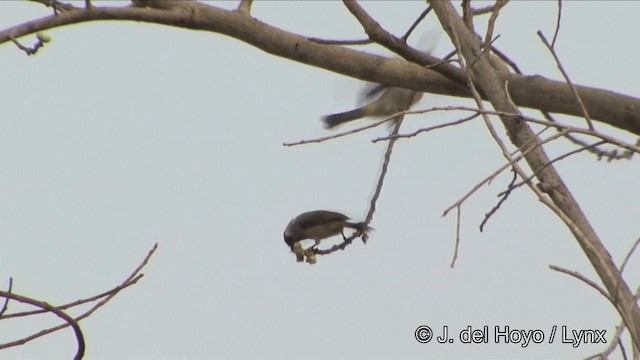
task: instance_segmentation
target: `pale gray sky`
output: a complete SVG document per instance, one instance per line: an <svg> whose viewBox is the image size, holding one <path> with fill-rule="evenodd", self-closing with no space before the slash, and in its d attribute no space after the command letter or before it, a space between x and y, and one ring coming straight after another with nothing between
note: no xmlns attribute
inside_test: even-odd
<svg viewBox="0 0 640 360"><path fill-rule="evenodd" d="M31 58L9 43L0 47L0 259L0 287L14 277L14 291L58 304L96 294L117 285L135 268L156 241L160 248L144 272L147 276L81 324L88 341L87 359L188 359L495 358L581 358L604 349L606 345L534 344L419 344L413 330L424 323L439 332L445 324L456 334L468 325L543 331L547 336L554 325L578 329L606 329L608 341L620 319L609 303L592 289L574 279L547 269L551 263L597 278L567 228L524 188L512 195L480 234L478 226L510 179L507 173L464 203L461 246L456 268L449 268L455 237L455 214L442 219L441 212L505 161L480 121L399 142L372 226L376 229L366 247L358 241L344 252L318 258L317 265L298 264L281 237L288 220L301 212L317 209L338 210L358 220L365 215L385 146L369 142L385 132L384 128L325 143L286 148L281 143L327 135L319 120L322 115L352 108L363 85L355 80L269 55L226 36L137 23L102 22L79 24L46 32L53 40ZM574 82L638 96L638 2L565 2L557 51ZM614 258L620 262L638 235L638 173L636 160L608 164L581 153L557 165ZM557 2L517 1L504 8L495 32L501 35L495 45L512 57L525 73L561 79L551 57L536 36L537 29L552 37L556 18ZM362 29L339 1L323 2L255 2L252 15L274 26L313 37L350 39L363 37ZM71 330L65 330L26 345L2 351L2 359L71 358L76 346ZM390 31L401 34L425 6L423 1L404 2L367 2L362 5ZM17 2L0 3L0 25L4 28L50 13L41 5ZM39 318L5 321L0 328L0 343L12 340L58 321L52 315ZM439 32L434 15L419 29L437 44L433 52L440 56L451 50L447 37ZM450 113L407 118L405 131L456 118ZM427 95L417 108L472 103ZM636 254L625 272L632 288L640 282L640 259ZM556 156L572 148L565 141L548 147ZM237 2L223 2L216 6L235 7ZM610 132L633 142L629 134Z"/></svg>

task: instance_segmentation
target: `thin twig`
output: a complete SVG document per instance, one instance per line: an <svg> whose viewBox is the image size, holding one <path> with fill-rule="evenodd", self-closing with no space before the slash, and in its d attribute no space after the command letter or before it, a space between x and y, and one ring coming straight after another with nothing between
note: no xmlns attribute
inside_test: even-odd
<svg viewBox="0 0 640 360"><path fill-rule="evenodd" d="M70 4L65 4L57 2L59 1L53 0L29 0L30 2L34 2L39 3L46 6L46 7L50 7L53 9L54 15L58 15L60 13L77 10L83 10L82 8L76 7ZM85 5L86 7L86 3L85 1Z"/></svg>
<svg viewBox="0 0 640 360"><path fill-rule="evenodd" d="M490 41L493 37L493 33L496 22L499 15L500 10L508 3L508 0L497 0L492 10L490 18L489 18L483 46L483 48L491 48L490 43L492 43L496 40Z"/></svg>
<svg viewBox="0 0 640 360"><path fill-rule="evenodd" d="M629 251L626 255L620 268L620 273L622 274L632 254L633 254L640 243L640 238L638 238L634 243L630 250Z"/></svg>
<svg viewBox="0 0 640 360"><path fill-rule="evenodd" d="M371 141L375 143L381 141L385 141L390 140L396 138L410 138L415 136L421 133L457 125L467 122L474 119L480 115L480 113L476 113L464 118L452 122L441 124L435 125L430 127L424 128L419 129L412 133L391 135L386 136L377 138Z"/></svg>
<svg viewBox="0 0 640 360"><path fill-rule="evenodd" d="M587 278L578 272L569 270L555 265L549 265L549 268L555 271L561 272L576 278L580 280L590 286L596 290L604 297L612 303L613 303L613 300L606 291L593 281Z"/></svg>
<svg viewBox="0 0 640 360"><path fill-rule="evenodd" d="M305 251L311 251L315 255L327 255L339 250L345 250L347 246L349 246L357 237L363 236L364 232L357 231L351 235L343 240L344 241L339 244L334 245L327 249L323 249L311 248Z"/></svg>
<svg viewBox="0 0 640 360"><path fill-rule="evenodd" d="M508 168L514 166L531 151L535 149L535 147L529 147L519 155L514 158L511 157L515 155L515 153L509 154L510 160L478 183L470 190L453 204L449 208L445 209L442 215L443 217L447 215L450 211L460 204L461 204L467 199L481 187L486 184L488 184L503 171ZM546 141L550 141L563 135L556 134L545 140Z"/></svg>
<svg viewBox="0 0 640 360"><path fill-rule="evenodd" d="M517 188L530 181L545 168L560 160L564 159L570 156L591 148L596 147L605 143L604 141L600 141L593 144L588 145L574 150L561 155L553 159L546 163L538 169L532 174L517 184L513 185L513 188Z"/></svg>
<svg viewBox="0 0 640 360"><path fill-rule="evenodd" d="M2 308L0 311L0 318L6 312L8 308L9 299L10 298L6 297ZM9 293L13 292L12 291L13 279L11 276L9 279L9 283L7 291Z"/></svg>
<svg viewBox="0 0 640 360"><path fill-rule="evenodd" d="M458 62L458 59L452 59L450 58L457 53L454 51L452 51L447 54L440 60L432 64L424 66L424 68L428 69L435 68L443 64L456 63Z"/></svg>
<svg viewBox="0 0 640 360"><path fill-rule="evenodd" d="M553 38L551 43L551 47L555 49L555 45L559 32L561 23L562 9L562 0L558 0L558 12L557 16L556 25Z"/></svg>
<svg viewBox="0 0 640 360"><path fill-rule="evenodd" d="M139 274L130 281L117 286L100 294L92 296L88 298L80 299L73 302L57 306L56 307L62 310L64 310L75 307L85 304L90 303L110 295L110 294L121 291L128 287L136 284L144 275L143 274ZM30 316L47 312L44 310L33 310L31 311L26 311L8 314L0 316L0 320L5 319Z"/></svg>
<svg viewBox="0 0 640 360"><path fill-rule="evenodd" d="M0 291L0 296L12 299L12 300L38 307L56 315L65 321L64 327L70 326L74 332L78 346L74 359L78 360L83 358L85 351L85 343L84 336L76 319L74 319L61 310L45 302L24 296L8 292Z"/></svg>
<svg viewBox="0 0 640 360"><path fill-rule="evenodd" d="M373 214L375 213L376 205L378 199L381 192L384 181L390 163L392 151L394 146L398 139L396 138L389 141L384 157L384 161L382 167L378 180L374 194L371 199L370 204L369 210L365 219L365 223L369 224L373 218ZM404 118L404 115L399 115L394 122L395 126L392 132L392 135L398 133Z"/></svg>
<svg viewBox="0 0 640 360"><path fill-rule="evenodd" d="M319 143L342 137L350 135L364 131L373 128L377 127L383 124L392 120L399 115L410 114L414 112L408 111L403 111L398 113L397 113L371 124L351 130L323 137L312 139L307 140L303 140L296 142L284 143L281 145L289 147L292 146L303 145L313 143Z"/></svg>
<svg viewBox="0 0 640 360"><path fill-rule="evenodd" d="M496 55L511 68L514 72L518 74L522 74L522 72L514 61L513 61L505 54L492 45L491 48L492 52Z"/></svg>
<svg viewBox="0 0 640 360"><path fill-rule="evenodd" d="M513 170L513 177L510 183L507 187L507 190L499 194L500 198L498 202L485 216L479 227L480 232L484 232L483 231L484 226L490 218L500 207L507 199L508 197L515 188L513 186L517 178L517 173Z"/></svg>
<svg viewBox="0 0 640 360"><path fill-rule="evenodd" d="M628 360L627 353L626 355L626 350L623 343L622 343L621 339L618 339L618 345L620 348L621 352L623 356L623 360ZM637 359L637 356L635 356L633 357Z"/></svg>
<svg viewBox="0 0 640 360"><path fill-rule="evenodd" d="M107 295L104 299L82 314L74 319L75 322L78 322L90 315L108 302L119 293L119 291L125 288L129 285L139 280L144 275L139 273L147 264L152 256L158 248L158 244L156 243L135 270L121 283L120 287L116 287L113 292ZM39 332L15 341L2 344L0 344L0 349L2 349L14 346L21 345L38 338L70 326L69 322L43 330ZM4 296L4 292L0 292L0 296ZM58 307L57 309L61 311Z"/></svg>
<svg viewBox="0 0 640 360"><path fill-rule="evenodd" d="M485 7L474 9L476 8L472 8L472 11L474 16L478 15L482 15L493 12L494 5L485 6Z"/></svg>
<svg viewBox="0 0 640 360"><path fill-rule="evenodd" d="M634 145L621 141L618 139L595 130L592 130L579 127L575 127L553 121L547 121L538 119L520 114L489 110L463 106L449 106L445 107L434 107L427 109L417 110L406 112L406 114L420 114L438 111L466 111L489 115L495 115L503 117L510 117L515 120L519 120L556 128L564 130L564 134L573 133L586 135L601 139L611 144L632 152L640 154L640 141ZM398 137L403 137L403 135L398 135Z"/></svg>
<svg viewBox="0 0 640 360"><path fill-rule="evenodd" d="M608 359L609 355L614 351L619 344L619 341L613 341L615 338L619 340L624 331L626 327L622 321L616 328L615 333L606 349L598 353L585 358L585 360Z"/></svg>
<svg viewBox="0 0 640 360"><path fill-rule="evenodd" d="M459 247L460 239L460 235L461 213L461 208L462 204L460 204L455 208L457 209L456 222L456 239L455 243L454 252L451 263L450 264L450 268L454 268L456 260L457 260L458 256Z"/></svg>
<svg viewBox="0 0 640 360"><path fill-rule="evenodd" d="M587 122L587 124L590 130L594 130L593 124L580 95L570 79L554 49L548 42L542 31L538 30L537 33L547 48L548 48L556 62L557 67L561 72L567 83L570 87L580 107Z"/></svg>
<svg viewBox="0 0 640 360"><path fill-rule="evenodd" d="M492 45L499 37L500 39L500 35L499 35L489 42L488 46L483 47L479 56L478 56L471 62L467 65L468 68L472 68L479 59L486 54L489 53L492 47Z"/></svg>
<svg viewBox="0 0 640 360"><path fill-rule="evenodd" d="M45 43L50 41L50 38L46 35L38 33L36 35L37 40L35 44L31 47L30 48L25 46L24 46L20 43L13 37L9 38L19 49L24 51L28 56L35 55L39 49L43 47Z"/></svg>
<svg viewBox="0 0 640 360"><path fill-rule="evenodd" d="M625 150L620 152L616 149L608 150L604 150L597 147L587 149L588 152L596 155L598 161L604 158L609 162L615 160L632 159L634 152L629 150ZM566 134L565 139L574 144L580 146L588 146L588 143L584 141L579 139L571 134ZM558 122L549 113L545 111L541 111L542 115L549 121L556 123ZM554 126L558 131L562 130L562 127Z"/></svg>
<svg viewBox="0 0 640 360"><path fill-rule="evenodd" d="M408 38L418 25L428 14L432 9L430 5L428 5L426 9L422 12L407 31L407 32L400 38L407 42Z"/></svg>

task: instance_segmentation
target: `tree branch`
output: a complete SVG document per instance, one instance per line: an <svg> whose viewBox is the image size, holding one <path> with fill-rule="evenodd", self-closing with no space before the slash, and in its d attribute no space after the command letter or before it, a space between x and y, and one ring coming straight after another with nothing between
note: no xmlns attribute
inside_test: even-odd
<svg viewBox="0 0 640 360"><path fill-rule="evenodd" d="M19 302L31 305L52 313L64 320L66 323L63 327L71 326L74 332L78 346L74 359L78 360L83 358L85 350L85 343L84 336L77 321L68 315L63 311L45 302L37 300L27 297L3 291L0 291L0 297L4 297Z"/></svg>
<svg viewBox="0 0 640 360"><path fill-rule="evenodd" d="M322 44L269 25L237 11L227 11L202 3L183 1L147 1L137 0L136 4L158 8L126 7L94 7L88 10L57 4L57 8L68 9L57 14L34 20L0 31L0 44L30 34L67 25L85 22L110 20L147 22L195 30L207 31L230 36L254 46L268 53L366 81L431 93L470 98L470 92L463 86L465 77L463 71L436 58L410 48L400 39L390 42L393 37L375 35L375 40L387 47L393 44L393 50L412 62L378 56L336 45ZM509 81L511 97L517 105L554 113L582 116L582 110L577 103L570 87L563 82L555 81L536 76L524 76L516 74L499 73L500 82ZM576 89L592 119L640 135L640 99L608 91L576 85ZM349 1L347 5L351 11L357 3ZM439 64L431 69L424 66Z"/></svg>
<svg viewBox="0 0 640 360"><path fill-rule="evenodd" d="M549 165L535 176L552 191L547 192L548 198L534 187L529 187L538 195L539 199L553 210L562 219L572 232L598 274L630 332L634 343L640 348L640 310L635 302L635 298L626 283L622 280L621 275L611 257L570 192L553 166ZM510 101L510 95L506 93L503 81L495 71L486 56L478 59L476 54L480 54L481 44L478 36L467 29L452 5L448 2L433 0L431 4L443 27L455 44L459 44L459 49L467 63L474 63L474 67L470 69L474 85L480 87L487 96L496 110L514 113L520 112ZM523 151L530 146L534 149L525 155L525 159L534 172L548 164L550 160L540 145L540 141L525 122L514 120L510 117L502 117L502 122L512 143Z"/></svg>
<svg viewBox="0 0 640 360"><path fill-rule="evenodd" d="M47 312L51 312L64 319L65 323L38 332L23 338L0 345L0 349L21 345L38 338L70 326L74 329L79 345L78 351L76 355L84 353L84 338L79 330L78 322L89 316L112 299L123 289L137 282L144 275L139 273L147 264L150 259L157 249L158 244L155 244L135 270L118 286L102 294L68 304L55 307L43 302L31 299L8 292L0 291L0 297L9 298L36 306L43 310L23 312L14 314L2 315L0 319L5 319L15 317L32 315ZM75 318L68 317L63 311L65 309L100 299L103 298L102 300ZM75 359L81 359L81 355Z"/></svg>

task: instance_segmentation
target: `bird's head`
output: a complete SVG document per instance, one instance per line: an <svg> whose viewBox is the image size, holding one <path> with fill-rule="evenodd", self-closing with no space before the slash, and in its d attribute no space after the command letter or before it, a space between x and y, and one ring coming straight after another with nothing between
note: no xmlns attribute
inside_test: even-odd
<svg viewBox="0 0 640 360"><path fill-rule="evenodd" d="M294 238L285 231L283 234L284 240L286 244L290 247L293 252L294 249L294 245L295 241Z"/></svg>

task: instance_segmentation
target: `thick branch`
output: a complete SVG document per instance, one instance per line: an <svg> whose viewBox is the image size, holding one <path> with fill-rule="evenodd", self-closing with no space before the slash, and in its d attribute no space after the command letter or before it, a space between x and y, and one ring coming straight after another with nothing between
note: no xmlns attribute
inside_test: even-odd
<svg viewBox="0 0 640 360"><path fill-rule="evenodd" d="M570 192L553 166L548 165L550 161L535 135L526 122L514 120L510 117L501 117L511 142L522 150L534 147L524 157L540 182L549 186L552 190L548 192L552 203L543 195L539 194L539 198L542 202L559 211L558 214L568 226L598 274L629 330L636 346L640 347L640 310L635 302L634 296L622 278L610 255ZM479 38L466 27L450 2L433 0L431 4L445 30L452 39L454 44L458 44L466 62L474 64L470 70L475 85L485 93L496 110L516 113L520 111L510 103L504 84L493 69L486 56L477 57L481 52L481 43Z"/></svg>
<svg viewBox="0 0 640 360"><path fill-rule="evenodd" d="M374 55L340 46L320 43L263 23L240 12L222 10L206 4L185 1L177 2L150 1L144 2L138 1L146 6L156 6L165 8L124 8L104 7L88 9L68 7L57 15L48 16L10 28L0 32L0 44L33 33L66 25L89 21L112 20L139 21L224 34L250 44L268 53L325 69L359 79L436 94L464 97L470 97L470 92L461 84L465 74L460 69L450 66L441 66L431 69L399 59L392 59ZM510 96L517 105L531 108L577 116L583 115L569 86L564 83L535 76L502 73L497 75L502 83L509 81ZM581 86L576 86L587 110L594 120L640 135L640 99L603 90ZM433 58L413 50L411 60L423 65L433 64ZM440 75L441 69L446 69L446 76Z"/></svg>

